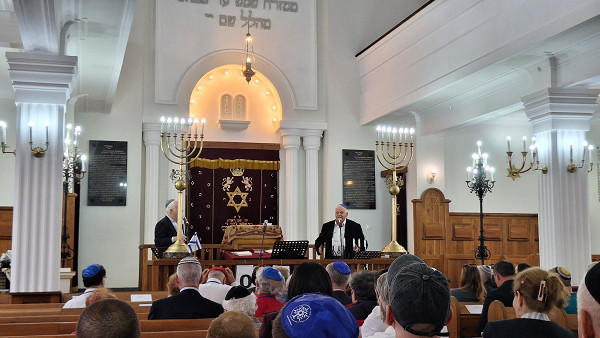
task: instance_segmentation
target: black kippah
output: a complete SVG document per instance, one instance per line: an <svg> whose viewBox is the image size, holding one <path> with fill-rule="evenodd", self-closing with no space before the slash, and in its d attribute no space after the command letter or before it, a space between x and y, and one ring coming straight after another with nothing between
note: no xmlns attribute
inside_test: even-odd
<svg viewBox="0 0 600 338"><path fill-rule="evenodd" d="M245 287L241 286L234 286L228 291L226 295L225 300L237 299L244 298L250 295L250 293Z"/></svg>
<svg viewBox="0 0 600 338"><path fill-rule="evenodd" d="M591 295L596 301L596 302L600 304L600 263L596 263L587 273L585 277L585 284L588 290Z"/></svg>

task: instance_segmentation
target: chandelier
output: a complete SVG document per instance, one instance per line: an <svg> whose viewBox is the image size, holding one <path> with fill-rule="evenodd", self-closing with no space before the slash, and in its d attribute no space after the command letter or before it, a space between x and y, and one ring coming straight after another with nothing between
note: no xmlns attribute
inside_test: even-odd
<svg viewBox="0 0 600 338"><path fill-rule="evenodd" d="M242 72L247 82L250 83L252 78L255 74L255 72L252 68L252 64L255 63L255 55L253 47L253 40L252 36L249 31L250 26L248 21L247 23L248 29L245 40L244 61L245 66L242 66L243 71Z"/></svg>

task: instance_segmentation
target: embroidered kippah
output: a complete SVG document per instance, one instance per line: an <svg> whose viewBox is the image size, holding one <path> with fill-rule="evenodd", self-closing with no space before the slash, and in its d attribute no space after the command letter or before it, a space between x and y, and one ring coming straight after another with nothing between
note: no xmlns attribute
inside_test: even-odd
<svg viewBox="0 0 600 338"><path fill-rule="evenodd" d="M189 256L184 258L179 261L178 265L186 264L190 264L191 263L201 265L199 261L194 257Z"/></svg>

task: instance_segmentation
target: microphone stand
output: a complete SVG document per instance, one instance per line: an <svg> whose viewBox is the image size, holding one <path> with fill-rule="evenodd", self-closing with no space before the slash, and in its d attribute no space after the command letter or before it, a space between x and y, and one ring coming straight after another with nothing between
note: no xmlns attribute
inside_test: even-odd
<svg viewBox="0 0 600 338"><path fill-rule="evenodd" d="M261 246L259 254L259 260L263 260L262 259L264 248L264 241L267 228L267 221L265 220L263 224L263 233L262 237Z"/></svg>

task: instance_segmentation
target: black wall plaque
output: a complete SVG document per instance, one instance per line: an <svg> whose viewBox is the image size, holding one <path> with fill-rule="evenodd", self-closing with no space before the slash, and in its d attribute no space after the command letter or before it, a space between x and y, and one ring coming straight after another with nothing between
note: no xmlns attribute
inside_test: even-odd
<svg viewBox="0 0 600 338"><path fill-rule="evenodd" d="M127 182L127 142L90 140L89 145L90 158L88 172L88 191L87 206L126 206Z"/></svg>
<svg viewBox="0 0 600 338"><path fill-rule="evenodd" d="M355 150L343 149L343 203L350 209L376 209L375 188L375 153L371 150Z"/></svg>

